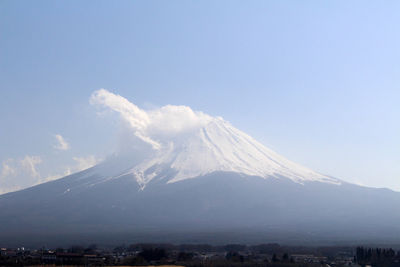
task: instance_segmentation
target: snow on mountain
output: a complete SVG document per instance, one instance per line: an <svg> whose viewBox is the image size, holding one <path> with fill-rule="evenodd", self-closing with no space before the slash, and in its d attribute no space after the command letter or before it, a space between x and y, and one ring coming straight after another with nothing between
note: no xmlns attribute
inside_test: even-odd
<svg viewBox="0 0 400 267"><path fill-rule="evenodd" d="M259 176L265 178L282 176L290 179L298 183L302 183L306 181L316 181L340 184L339 180L320 174L290 161L264 146L243 132L235 128L229 123L220 118L215 118L207 124L191 134L177 140L173 140L166 146L151 153L149 157L131 169L128 173L133 173L139 184L144 187L150 181L156 177L161 179L165 178L169 184L191 178L202 176L217 171L235 172L255 176Z"/></svg>

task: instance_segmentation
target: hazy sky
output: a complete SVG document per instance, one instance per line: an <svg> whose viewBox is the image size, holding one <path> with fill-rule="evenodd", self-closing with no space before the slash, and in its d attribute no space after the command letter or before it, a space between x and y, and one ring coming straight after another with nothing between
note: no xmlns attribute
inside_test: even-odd
<svg viewBox="0 0 400 267"><path fill-rule="evenodd" d="M103 88L122 96L144 109L151 109L169 104L189 106L193 109L224 118L240 129L287 158L320 172L363 185L400 189L400 1L133 1L10 1L0 0L0 192L13 190L58 177L91 166L114 151L119 130L118 123L103 116L88 102L93 91Z"/></svg>

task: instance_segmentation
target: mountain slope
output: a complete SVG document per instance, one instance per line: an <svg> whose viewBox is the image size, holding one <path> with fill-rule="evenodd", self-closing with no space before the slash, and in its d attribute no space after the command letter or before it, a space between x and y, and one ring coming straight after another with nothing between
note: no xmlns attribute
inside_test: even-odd
<svg viewBox="0 0 400 267"><path fill-rule="evenodd" d="M0 239L3 245L10 244L21 245L43 243L50 244L70 244L82 242L110 243L133 242L244 242L257 243L264 242L309 243L330 244L337 242L381 241L394 242L399 241L400 228L397 222L400 220L400 204L400 194L389 190L367 188L345 183L339 186L328 183L314 182L296 183L289 179L282 177L278 179L266 179L229 172L217 172L204 176L173 183L152 180L143 191L131 174L90 185L96 179L103 180L99 177L90 176L88 171L21 191L0 196Z"/></svg>

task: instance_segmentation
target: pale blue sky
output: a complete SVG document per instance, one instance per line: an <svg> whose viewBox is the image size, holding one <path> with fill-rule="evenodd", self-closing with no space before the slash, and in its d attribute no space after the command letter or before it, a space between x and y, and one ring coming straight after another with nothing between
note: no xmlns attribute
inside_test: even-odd
<svg viewBox="0 0 400 267"><path fill-rule="evenodd" d="M66 167L76 171L79 158L104 157L113 150L117 128L112 121L97 116L94 108L89 105L89 97L94 90L104 88L121 95L143 108L173 104L182 104L207 113L224 117L234 125L284 156L317 171L349 181L371 186L400 189L400 2L396 1L37 1L8 1L0 0L0 160L3 164L0 186L25 185L27 172L5 173L4 164L27 169L23 162L26 156L37 156L42 160L36 166L40 179L65 172ZM67 150L55 149L55 134L61 134L71 147Z"/></svg>

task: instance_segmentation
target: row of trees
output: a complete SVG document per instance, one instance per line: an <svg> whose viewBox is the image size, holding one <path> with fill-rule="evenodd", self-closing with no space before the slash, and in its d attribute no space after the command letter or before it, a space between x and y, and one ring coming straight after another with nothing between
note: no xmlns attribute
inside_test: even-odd
<svg viewBox="0 0 400 267"><path fill-rule="evenodd" d="M356 250L356 261L361 265L385 266L389 266L397 264L400 265L400 252L396 252L391 248L371 248L357 247Z"/></svg>

